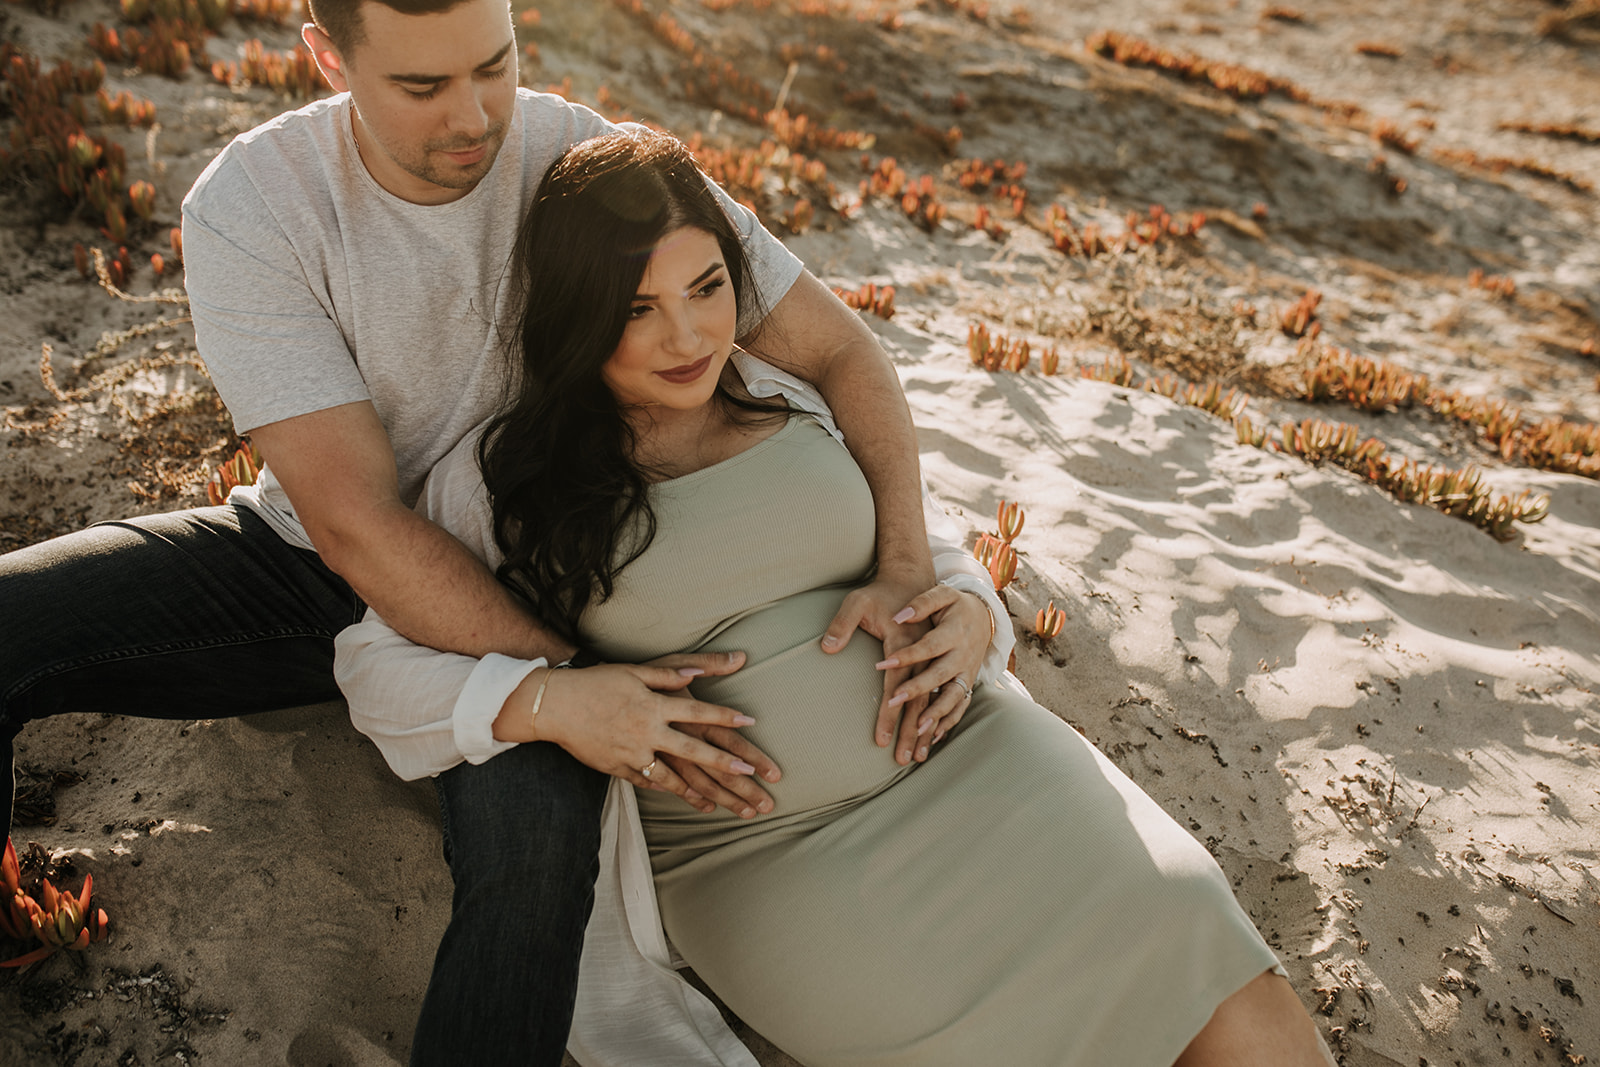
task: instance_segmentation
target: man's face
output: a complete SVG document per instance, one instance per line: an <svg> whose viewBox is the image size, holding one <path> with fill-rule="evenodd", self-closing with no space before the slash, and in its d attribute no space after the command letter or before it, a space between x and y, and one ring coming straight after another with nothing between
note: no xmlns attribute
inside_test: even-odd
<svg viewBox="0 0 1600 1067"><path fill-rule="evenodd" d="M516 96L517 76L515 42L507 0L466 0L441 13L405 15L370 0L359 8L365 37L345 54L332 56L334 88L350 90L355 106L354 128L363 161L379 184L404 200L424 204L446 203L466 195L490 169L504 140ZM327 40L310 26L307 35L327 72Z"/></svg>

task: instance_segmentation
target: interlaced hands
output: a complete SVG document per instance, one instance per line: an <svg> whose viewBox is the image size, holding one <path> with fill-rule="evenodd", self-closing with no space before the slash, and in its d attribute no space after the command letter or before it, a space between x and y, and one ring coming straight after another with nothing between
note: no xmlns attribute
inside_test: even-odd
<svg viewBox="0 0 1600 1067"><path fill-rule="evenodd" d="M943 586L906 588L906 584L882 577L850 593L822 639L823 651L833 653L843 649L856 628L865 631L883 642L885 657L877 666L884 671L884 690L875 727L875 742L882 747L895 744L895 760L902 765L926 760L932 745L943 739L964 714L991 636L989 610L978 597Z"/></svg>
<svg viewBox="0 0 1600 1067"><path fill-rule="evenodd" d="M640 665L614 664L552 672L537 723L537 737L559 744L586 765L640 787L673 793L707 814L720 804L745 819L772 809L772 799L754 778L775 782L781 776L774 762L737 732L756 720L732 709L696 700L685 690L696 676L730 674L744 665L743 652L676 654Z"/></svg>

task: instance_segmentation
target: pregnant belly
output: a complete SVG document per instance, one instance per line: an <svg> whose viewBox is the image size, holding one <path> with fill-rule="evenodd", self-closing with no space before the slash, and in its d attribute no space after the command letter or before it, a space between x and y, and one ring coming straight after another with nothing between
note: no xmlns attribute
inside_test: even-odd
<svg viewBox="0 0 1600 1067"><path fill-rule="evenodd" d="M741 732L775 761L783 772L782 781L764 785L776 802L772 814L742 821L724 808L704 816L668 793L639 791L639 807L647 838L654 847L697 847L719 843L727 832L749 827L752 821L791 820L849 805L877 791L905 770L894 762L891 748L877 746L872 737L884 680L874 664L882 658L882 644L863 631L855 632L845 650L828 656L819 649L820 638L849 590L833 587L799 594L739 619L706 642L699 651L744 650L747 665L730 676L697 680L691 690L698 699L744 712L758 721Z"/></svg>

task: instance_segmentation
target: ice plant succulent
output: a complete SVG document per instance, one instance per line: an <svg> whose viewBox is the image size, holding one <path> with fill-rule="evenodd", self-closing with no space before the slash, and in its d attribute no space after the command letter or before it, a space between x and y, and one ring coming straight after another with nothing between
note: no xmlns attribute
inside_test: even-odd
<svg viewBox="0 0 1600 1067"><path fill-rule="evenodd" d="M260 454L250 442L243 442L230 459L216 469L206 488L209 503L219 506L225 502L231 489L240 485L249 486L255 483L263 464Z"/></svg>
<svg viewBox="0 0 1600 1067"><path fill-rule="evenodd" d="M1064 626L1065 618L1064 614L1056 608L1052 599L1045 609L1041 609L1037 614L1035 622L1035 634L1043 641L1048 641L1059 635Z"/></svg>
<svg viewBox="0 0 1600 1067"><path fill-rule="evenodd" d="M87 875L79 894L57 891L47 877L42 882L39 901L31 897L21 887L20 869L13 843L8 839L4 856L0 863L0 891L6 898L0 910L0 931L17 940L37 939L42 946L13 959L0 962L0 967L21 968L43 960L62 948L82 950L91 943L104 940L109 934L108 918L104 910L91 908L92 875Z"/></svg>
<svg viewBox="0 0 1600 1067"><path fill-rule="evenodd" d="M1000 538L1008 544L1014 541L1023 528L1025 521L1025 513L1018 503L1002 500L998 506L997 517L997 524Z"/></svg>

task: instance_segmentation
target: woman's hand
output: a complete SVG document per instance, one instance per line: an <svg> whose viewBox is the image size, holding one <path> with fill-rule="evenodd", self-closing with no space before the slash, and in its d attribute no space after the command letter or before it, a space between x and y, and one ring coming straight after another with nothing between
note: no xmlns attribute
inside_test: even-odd
<svg viewBox="0 0 1600 1067"><path fill-rule="evenodd" d="M676 695L703 673L729 673L744 662L741 654L735 654L714 667L610 664L581 669L535 669L505 701L493 731L500 740L521 741L543 740L558 744L584 764L637 786L675 793L703 812L716 806L702 793L689 785L675 768L693 765L727 782L747 782L756 771L755 765L736 754L676 728L675 723L695 730L723 728L728 734L709 734L714 742L755 720L728 708ZM729 806L740 815L752 802L737 796ZM771 810L771 800L759 786L749 783ZM538 718L531 716L536 697L540 702ZM745 752L760 754L746 742ZM762 756L772 775L777 770Z"/></svg>
<svg viewBox="0 0 1600 1067"><path fill-rule="evenodd" d="M881 573L873 582L849 592L821 640L821 648L826 653L836 653L845 648L856 629L864 630L882 642L885 655L891 659L901 650L911 646L929 630L927 622L904 615L903 607L911 596L924 586L920 584L911 587ZM926 691L918 696L900 700L894 699L898 689L912 676L908 660L908 666L879 667L885 670L884 689L873 737L879 747L887 747L894 739L898 721L901 735L907 735L908 723L915 723L926 706ZM910 741L903 741L895 755L902 766L911 760Z"/></svg>
<svg viewBox="0 0 1600 1067"><path fill-rule="evenodd" d="M912 622L931 620L934 628L912 644L888 656L877 666L883 669L916 669L915 675L897 687L888 702L897 708L918 706L918 702L932 701L917 715L901 715L896 760L903 765L911 760L926 761L931 746L941 740L960 720L970 703L971 693L993 637L993 621L988 606L976 595L939 585L917 596L895 617L897 621Z"/></svg>

